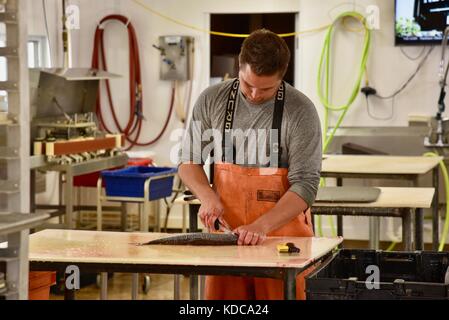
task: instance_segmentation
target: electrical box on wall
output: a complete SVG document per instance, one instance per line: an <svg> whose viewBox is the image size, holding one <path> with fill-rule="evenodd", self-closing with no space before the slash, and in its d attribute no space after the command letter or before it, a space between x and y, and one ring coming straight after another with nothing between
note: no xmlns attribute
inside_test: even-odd
<svg viewBox="0 0 449 320"><path fill-rule="evenodd" d="M160 80L183 81L191 80L192 74L191 65L192 67L193 52L194 38L187 36L161 36L159 39L159 46L153 46L161 52L160 72Z"/></svg>

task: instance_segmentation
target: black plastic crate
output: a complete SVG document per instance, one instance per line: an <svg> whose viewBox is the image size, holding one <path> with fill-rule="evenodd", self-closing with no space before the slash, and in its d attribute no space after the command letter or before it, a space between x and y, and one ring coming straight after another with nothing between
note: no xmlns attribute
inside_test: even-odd
<svg viewBox="0 0 449 320"><path fill-rule="evenodd" d="M436 300L449 300L449 284L446 280L449 266L449 253L421 252L391 252L356 250L341 250L336 253L306 278L307 300L425 300L429 299ZM367 268L376 265L379 269L380 282L376 283L379 288L370 290L367 283L374 284L367 278L372 275Z"/></svg>

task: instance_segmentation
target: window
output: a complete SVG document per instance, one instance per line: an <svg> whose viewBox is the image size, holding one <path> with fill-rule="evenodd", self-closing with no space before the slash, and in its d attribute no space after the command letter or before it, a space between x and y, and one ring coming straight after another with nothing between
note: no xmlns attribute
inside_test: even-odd
<svg viewBox="0 0 449 320"><path fill-rule="evenodd" d="M29 37L28 46L28 64L29 68L41 68L45 67L49 65L49 60L46 37L37 36Z"/></svg>
<svg viewBox="0 0 449 320"><path fill-rule="evenodd" d="M39 42L33 40L28 42L28 64L29 68L36 68L40 65L39 52Z"/></svg>

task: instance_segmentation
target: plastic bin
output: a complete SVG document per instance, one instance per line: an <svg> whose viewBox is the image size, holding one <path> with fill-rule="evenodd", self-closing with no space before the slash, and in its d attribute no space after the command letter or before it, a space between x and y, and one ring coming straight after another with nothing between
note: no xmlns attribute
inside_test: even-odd
<svg viewBox="0 0 449 320"><path fill-rule="evenodd" d="M173 187L174 176L177 172L177 168L147 167L132 167L115 171L106 171L102 172L102 176L105 182L106 192L106 196L111 197L144 198L144 185L147 179L152 178L156 178L165 175L174 175L170 177L155 180L150 183L150 190L149 201L157 200L171 196Z"/></svg>
<svg viewBox="0 0 449 320"><path fill-rule="evenodd" d="M307 300L434 300L449 300L449 284L445 284L445 279L449 266L449 253L419 252L393 252L350 250L341 250L312 273L306 279ZM370 265L379 267L380 276L379 289L369 289L367 284L374 284L367 278L373 275L372 271L366 270Z"/></svg>
<svg viewBox="0 0 449 320"><path fill-rule="evenodd" d="M86 187L95 188L97 187L97 183L100 176L100 172L96 172L94 173L88 174L80 176L74 177L73 180L73 186L76 187ZM103 188L104 186L104 181L103 183Z"/></svg>
<svg viewBox="0 0 449 320"><path fill-rule="evenodd" d="M50 288L56 284L56 272L30 272L29 277L29 300L50 300Z"/></svg>
<svg viewBox="0 0 449 320"><path fill-rule="evenodd" d="M87 174L83 175L74 177L73 181L73 186L76 187L86 187L95 188L97 187L97 183L100 176L101 172L93 172L95 173ZM151 159L128 159L127 167L136 166L149 166L153 164L153 160ZM115 168L114 170L123 169L121 168ZM103 188L105 185L103 181L103 183Z"/></svg>

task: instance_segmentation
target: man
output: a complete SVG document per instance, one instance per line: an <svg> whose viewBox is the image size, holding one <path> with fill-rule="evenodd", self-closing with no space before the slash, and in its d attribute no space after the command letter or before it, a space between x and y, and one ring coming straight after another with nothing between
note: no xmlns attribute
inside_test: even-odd
<svg viewBox="0 0 449 320"><path fill-rule="evenodd" d="M261 245L267 236L313 237L313 228L309 209L314 203L319 184L322 155L322 140L319 118L312 102L296 89L282 81L287 70L291 55L289 49L284 40L272 32L263 29L252 33L244 42L239 58L240 71L238 80L227 81L209 88L202 93L193 111L193 118L188 137L193 137L193 146L185 139L183 146L179 175L188 188L199 198L202 204L199 213L202 222L211 232L215 229L216 221L239 235L238 245ZM283 299L283 282L278 280L229 277L208 277L206 281L206 298L216 300ZM210 139L199 140L203 133L215 129L213 136L215 145L214 185L212 189L203 168L205 150L209 145ZM304 298L304 278L298 278L297 291L298 298ZM255 154L268 145L269 149L268 159L259 159ZM259 137L254 139L255 131Z"/></svg>

